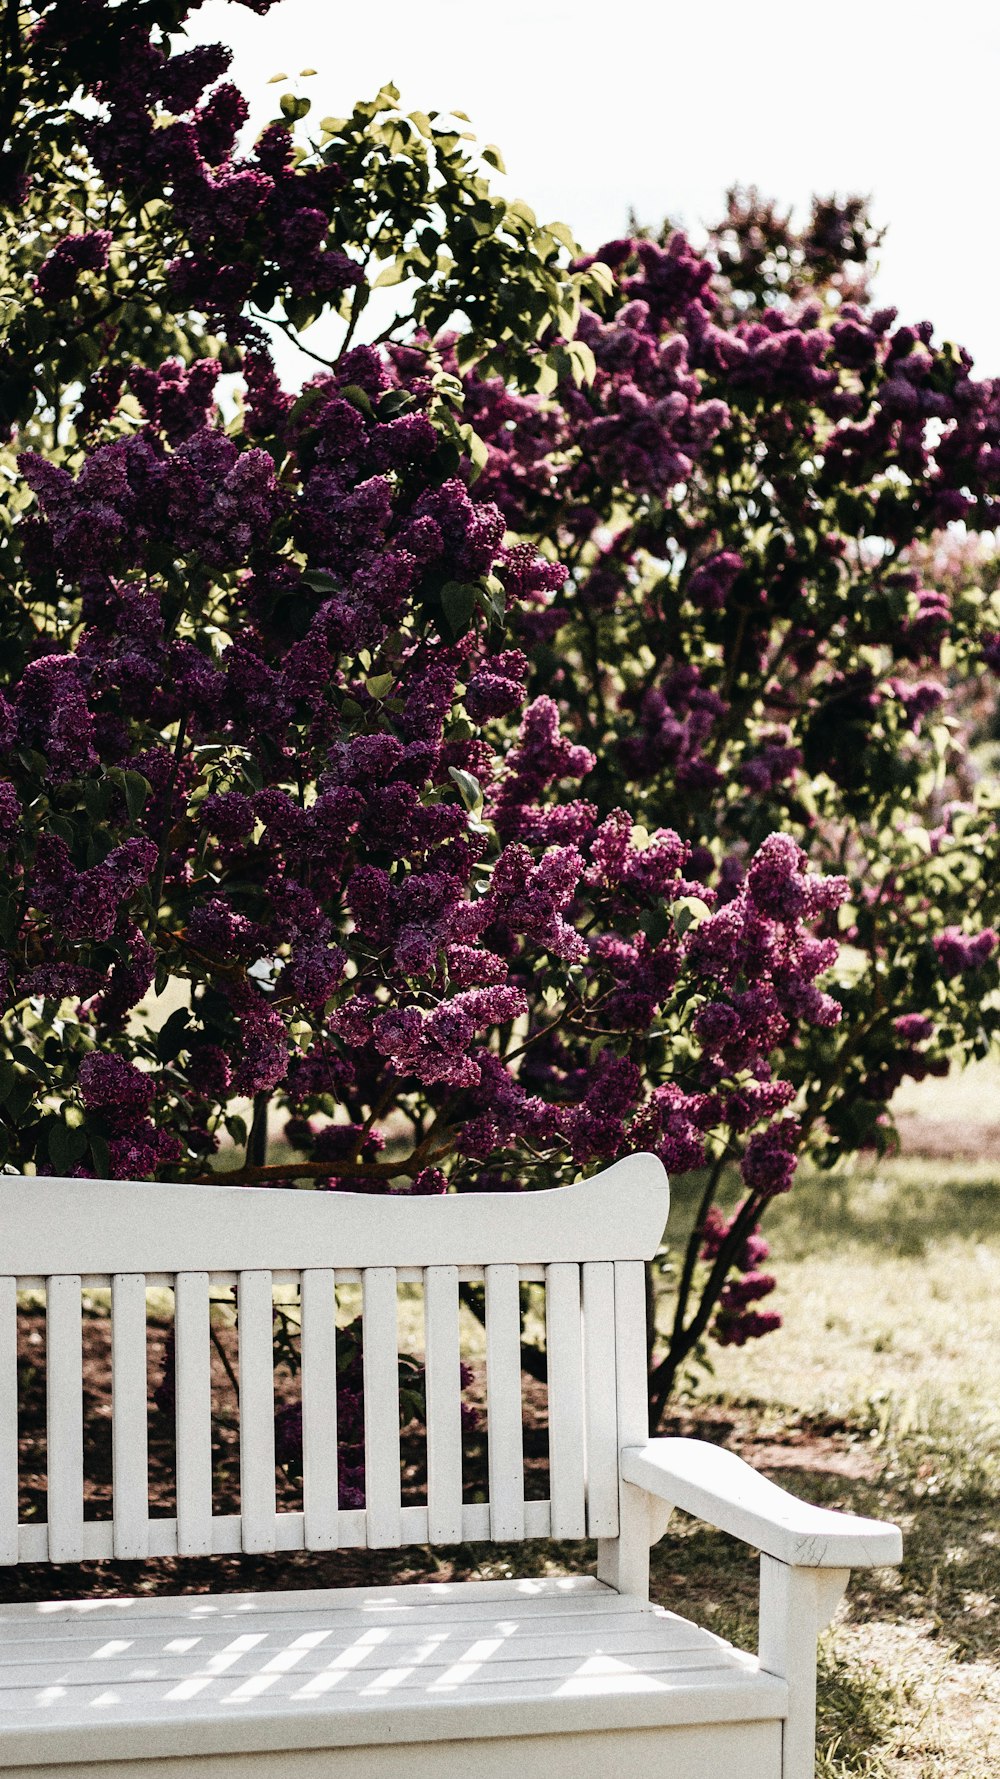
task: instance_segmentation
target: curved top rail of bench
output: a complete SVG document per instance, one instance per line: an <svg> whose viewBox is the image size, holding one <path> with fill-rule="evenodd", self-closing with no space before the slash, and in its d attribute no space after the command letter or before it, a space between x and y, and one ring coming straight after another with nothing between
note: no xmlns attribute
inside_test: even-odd
<svg viewBox="0 0 1000 1779"><path fill-rule="evenodd" d="M669 1204L668 1178L660 1161L651 1154L637 1152L589 1179L561 1188L519 1193L459 1194L430 1197L17 1176L0 1177L0 1273L18 1275L209 1272L340 1267L516 1264L651 1259L662 1236Z"/></svg>

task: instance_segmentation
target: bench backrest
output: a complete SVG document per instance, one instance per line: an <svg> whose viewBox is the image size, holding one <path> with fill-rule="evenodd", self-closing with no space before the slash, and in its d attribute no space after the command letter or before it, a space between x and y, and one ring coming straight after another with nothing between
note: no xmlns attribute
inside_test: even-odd
<svg viewBox="0 0 1000 1779"><path fill-rule="evenodd" d="M618 1537L620 1446L646 1439L644 1263L656 1250L668 1213L667 1175L655 1157L635 1154L587 1181L549 1192L413 1198L285 1190L12 1177L0 1179L0 1563L288 1550L545 1537ZM101 1289L111 1292L113 1513L107 1520L85 1520L81 1293ZM45 1292L47 1523L18 1522L17 1291ZM166 1286L175 1294L176 1516L150 1516L147 1461L146 1290ZM215 1288L235 1288L238 1311L240 1513L213 1514L210 1297ZM301 1307L302 1511L279 1511L276 1504L273 1303L274 1286L294 1287ZM423 1287L428 1480L426 1506L401 1505L397 1287L410 1281ZM362 1300L365 1490L363 1508L338 1507L336 1285L360 1283ZM459 1282L484 1283L489 1500L463 1503L459 1310ZM525 1501L522 1448L520 1283L544 1284L549 1434L549 1500Z"/></svg>

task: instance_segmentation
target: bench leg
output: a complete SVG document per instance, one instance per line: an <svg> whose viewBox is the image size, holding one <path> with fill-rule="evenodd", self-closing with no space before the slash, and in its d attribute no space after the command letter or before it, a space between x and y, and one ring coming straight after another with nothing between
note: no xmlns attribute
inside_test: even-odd
<svg viewBox="0 0 1000 1779"><path fill-rule="evenodd" d="M783 1732L781 1779L813 1779L815 1762L816 1666L818 1632L829 1623L848 1583L850 1570L791 1567L762 1554L760 1576L759 1658L762 1669L786 1679L789 1689L789 1713Z"/></svg>

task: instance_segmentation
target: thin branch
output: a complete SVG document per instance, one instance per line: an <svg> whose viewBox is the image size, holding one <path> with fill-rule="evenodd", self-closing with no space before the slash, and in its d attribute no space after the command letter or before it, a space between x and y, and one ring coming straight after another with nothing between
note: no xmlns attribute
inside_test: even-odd
<svg viewBox="0 0 1000 1779"><path fill-rule="evenodd" d="M218 1330L215 1326L210 1324L210 1332L212 1341L219 1356L235 1395L239 1405L239 1382L234 1372L229 1358L221 1341Z"/></svg>

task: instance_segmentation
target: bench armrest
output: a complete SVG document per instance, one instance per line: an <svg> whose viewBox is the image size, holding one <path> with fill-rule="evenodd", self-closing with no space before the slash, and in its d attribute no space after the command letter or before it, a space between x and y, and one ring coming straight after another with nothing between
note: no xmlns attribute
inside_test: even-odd
<svg viewBox="0 0 1000 1779"><path fill-rule="evenodd" d="M643 1445L621 1449L621 1474L626 1481L793 1567L848 1569L898 1563L902 1556L902 1535L896 1525L839 1513L803 1502L756 1471L735 1454L710 1443L691 1438L673 1437L654 1439Z"/></svg>

